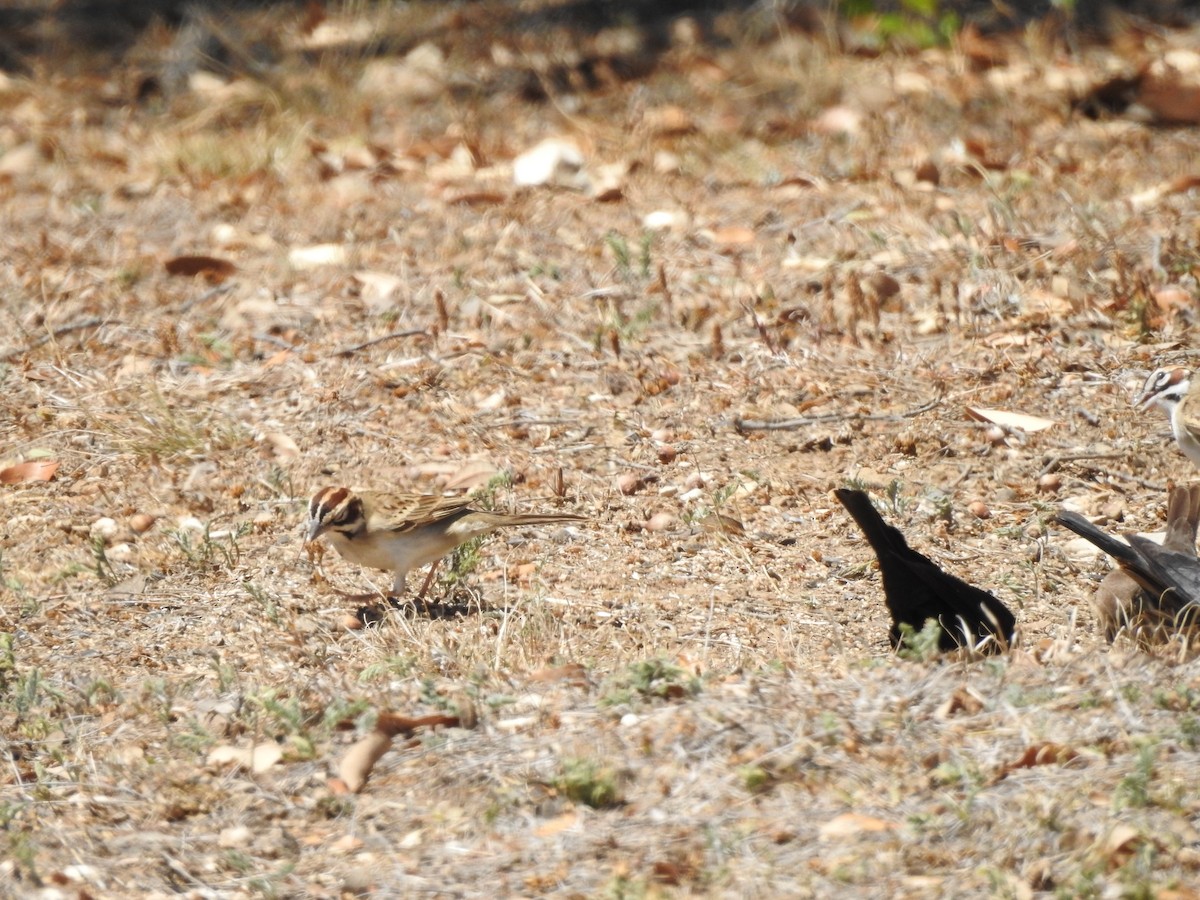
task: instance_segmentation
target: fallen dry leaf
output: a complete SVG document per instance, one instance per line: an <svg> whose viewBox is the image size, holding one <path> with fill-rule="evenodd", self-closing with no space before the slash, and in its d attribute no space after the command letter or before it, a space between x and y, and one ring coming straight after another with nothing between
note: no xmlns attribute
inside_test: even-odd
<svg viewBox="0 0 1200 900"><path fill-rule="evenodd" d="M1197 301L1190 291L1184 288L1176 286L1169 286L1153 291L1153 298L1158 307L1166 313L1176 314L1196 308Z"/></svg>
<svg viewBox="0 0 1200 900"><path fill-rule="evenodd" d="M1195 187L1200 186L1200 173L1190 173L1159 184L1130 196L1128 202L1135 211L1140 211L1159 202L1167 196L1188 191Z"/></svg>
<svg viewBox="0 0 1200 900"><path fill-rule="evenodd" d="M695 123L687 110L675 105L669 105L646 110L643 115L643 125L652 133L664 136L679 136L687 134L695 130Z"/></svg>
<svg viewBox="0 0 1200 900"><path fill-rule="evenodd" d="M0 470L0 483L11 484L51 480L61 464L54 460L38 459L16 464Z"/></svg>
<svg viewBox="0 0 1200 900"><path fill-rule="evenodd" d="M745 533L745 526L740 520L728 515L716 513L710 513L699 520L698 524L705 533L722 533L742 537Z"/></svg>
<svg viewBox="0 0 1200 900"><path fill-rule="evenodd" d="M444 486L445 490L470 490L487 484L500 471L491 461L480 459L473 459L468 461L446 479Z"/></svg>
<svg viewBox="0 0 1200 900"><path fill-rule="evenodd" d="M515 185L523 187L550 185L581 190L588 188L589 180L583 170L584 158L578 146L573 141L557 138L547 138L513 160L513 181Z"/></svg>
<svg viewBox="0 0 1200 900"><path fill-rule="evenodd" d="M542 838L551 837L576 826L579 821L579 815L577 811L572 810L540 824L533 830L535 835Z"/></svg>
<svg viewBox="0 0 1200 900"><path fill-rule="evenodd" d="M1032 415L1004 410L967 407L966 411L969 417L981 421L985 421L1007 429L1012 429L1028 433L1044 430L1057 424L1055 421Z"/></svg>
<svg viewBox="0 0 1200 900"><path fill-rule="evenodd" d="M460 720L458 716L441 715L430 715L418 717L410 717L388 712L379 713L376 723L376 729L392 736L401 735L412 735L418 728L439 726L448 727L456 727L460 725Z"/></svg>
<svg viewBox="0 0 1200 900"><path fill-rule="evenodd" d="M1193 78L1188 78L1176 69L1165 66L1148 71L1141 81L1137 95L1137 102L1151 112L1158 123L1169 125L1200 125L1200 84Z"/></svg>
<svg viewBox="0 0 1200 900"><path fill-rule="evenodd" d="M361 296L367 308L372 312L381 313L387 310L393 303L403 283L401 278L391 273L374 271L360 271L353 274L353 278L361 287Z"/></svg>
<svg viewBox="0 0 1200 900"><path fill-rule="evenodd" d="M393 739L391 735L377 729L372 731L353 745L342 758L338 768L338 775L352 793L359 793L365 785L374 766L392 745Z"/></svg>
<svg viewBox="0 0 1200 900"><path fill-rule="evenodd" d="M283 758L283 748L275 742L264 742L245 747L238 747L230 745L219 745L211 750L207 758L208 764L214 766L232 764L259 774L268 770Z"/></svg>
<svg viewBox="0 0 1200 900"><path fill-rule="evenodd" d="M475 190L466 190L447 194L444 199L447 204L454 205L460 205L475 208L499 205L508 200L508 195L497 191Z"/></svg>
<svg viewBox="0 0 1200 900"><path fill-rule="evenodd" d="M1124 865L1136 851L1137 847L1143 840L1143 836L1136 828L1122 824L1114 827L1105 838L1103 844L1103 850L1110 867L1116 868Z"/></svg>
<svg viewBox="0 0 1200 900"><path fill-rule="evenodd" d="M834 106L826 109L822 112L812 121L811 126L814 131L821 134L833 135L856 136L862 131L864 118L863 114L857 110L844 106Z"/></svg>
<svg viewBox="0 0 1200 900"><path fill-rule="evenodd" d="M42 155L36 143L29 142L17 146L4 153L0 158L0 178L10 178L15 175L24 175L34 170L41 160Z"/></svg>
<svg viewBox="0 0 1200 900"><path fill-rule="evenodd" d="M823 840L827 840L864 833L878 832L894 830L899 827L896 823L857 813L845 813L823 824L819 829L820 836Z"/></svg>
<svg viewBox="0 0 1200 900"><path fill-rule="evenodd" d="M325 266L344 265L348 260L349 255L347 249L341 244L326 243L316 245L293 248L288 255L288 262L295 268L301 270L307 270Z"/></svg>
<svg viewBox="0 0 1200 900"><path fill-rule="evenodd" d="M274 457L277 461L283 462L295 459L300 456L300 448L291 437L281 432L270 432L264 435L263 440L271 447Z"/></svg>
<svg viewBox="0 0 1200 900"><path fill-rule="evenodd" d="M357 793L364 787L374 766L390 747L395 736L411 736L417 728L441 725L449 727L457 726L461 723L458 716L434 715L419 717L409 717L387 712L379 714L374 729L350 748L339 763L338 776L350 792Z"/></svg>
<svg viewBox="0 0 1200 900"><path fill-rule="evenodd" d="M715 228L702 230L701 235L719 248L730 248L747 246L755 241L756 234L753 229L739 226L724 226Z"/></svg>
<svg viewBox="0 0 1200 900"><path fill-rule="evenodd" d="M982 710L983 704L976 696L964 688L957 688L948 699L941 704L935 712L935 716L940 719L947 719L959 712L972 715Z"/></svg>
<svg viewBox="0 0 1200 900"><path fill-rule="evenodd" d="M576 663L567 663L558 666L548 667L537 670L529 674L529 680L533 682L548 682L563 681L575 684L587 683L587 669L584 665Z"/></svg>
<svg viewBox="0 0 1200 900"><path fill-rule="evenodd" d="M1000 780L1013 771L1024 768L1030 768L1046 765L1056 765L1065 763L1077 758L1078 752L1072 748L1054 742L1041 742L1029 746L1017 760L1003 766L997 775L996 780Z"/></svg>
<svg viewBox="0 0 1200 900"><path fill-rule="evenodd" d="M202 274L208 281L216 283L225 280L236 272L236 266L230 261L215 257L200 255L186 255L172 258L166 261L164 265L168 275L192 277Z"/></svg>

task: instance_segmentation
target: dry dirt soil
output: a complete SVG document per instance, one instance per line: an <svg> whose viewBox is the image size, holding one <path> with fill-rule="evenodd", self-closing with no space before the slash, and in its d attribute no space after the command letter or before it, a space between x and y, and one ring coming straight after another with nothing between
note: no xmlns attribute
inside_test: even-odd
<svg viewBox="0 0 1200 900"><path fill-rule="evenodd" d="M1088 601L1107 565L1051 522L1060 505L1078 509L1113 531L1161 530L1168 482L1193 477L1161 414L1130 406L1150 368L1187 360L1197 318L1199 136L1140 105L1092 117L1094 87L1170 57L1182 72L1198 34L1132 27L1099 46L1046 26L917 52L861 53L860 34L804 31L760 8L739 18L670 22L659 50L634 26L581 35L562 22L488 30L487 7L351 5L322 21L287 10L184 32L150 29L123 64L100 71L46 62L0 86L0 895L17 897L478 896L659 897L1195 897L1200 879L1200 668L1186 647L1106 643ZM444 565L426 607L382 602L389 578L302 542L307 497L330 483L426 492L471 490L500 510L578 512L584 524L510 529ZM1001 598L1018 615L1019 646L993 658L892 651L876 560L830 491L864 486L919 550ZM225 67L202 66L204 41L224 48Z"/></svg>

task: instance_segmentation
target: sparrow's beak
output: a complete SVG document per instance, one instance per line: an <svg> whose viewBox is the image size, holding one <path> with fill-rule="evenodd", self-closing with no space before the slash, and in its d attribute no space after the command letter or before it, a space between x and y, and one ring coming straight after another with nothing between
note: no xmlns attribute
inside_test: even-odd
<svg viewBox="0 0 1200 900"><path fill-rule="evenodd" d="M306 541L309 542L316 540L323 532L322 524L320 520L311 520L309 524Z"/></svg>

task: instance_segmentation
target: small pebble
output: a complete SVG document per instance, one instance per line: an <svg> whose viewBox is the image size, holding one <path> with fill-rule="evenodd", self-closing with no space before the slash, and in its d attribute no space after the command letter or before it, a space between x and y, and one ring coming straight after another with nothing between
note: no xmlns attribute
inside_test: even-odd
<svg viewBox="0 0 1200 900"><path fill-rule="evenodd" d="M98 538L107 541L111 540L118 533L119 527L118 523L113 519L109 517L101 517L92 522L89 528L89 534L94 539Z"/></svg>
<svg viewBox="0 0 1200 900"><path fill-rule="evenodd" d="M136 513L129 518L129 527L137 534L142 534L152 528L156 521L154 516L146 513Z"/></svg>
<svg viewBox="0 0 1200 900"><path fill-rule="evenodd" d="M660 463L664 464L668 464L672 462L676 459L677 453L676 449L671 444L663 444L658 448L657 453Z"/></svg>
<svg viewBox="0 0 1200 900"><path fill-rule="evenodd" d="M1061 488L1062 484L1062 480L1060 475L1056 473L1048 473L1039 477L1038 482L1038 491L1046 493L1057 493Z"/></svg>
<svg viewBox="0 0 1200 900"><path fill-rule="evenodd" d="M129 561L134 555L134 550L132 545L126 542L121 542L111 545L106 551L107 558L112 561L123 562Z"/></svg>
<svg viewBox="0 0 1200 900"><path fill-rule="evenodd" d="M653 532L663 531L670 527L676 519L671 513L663 512L654 514L645 524L646 530Z"/></svg>
<svg viewBox="0 0 1200 900"><path fill-rule="evenodd" d="M996 446L1003 445L1006 441L1006 432L998 426L992 425L985 430L985 436L988 442Z"/></svg>
<svg viewBox="0 0 1200 900"><path fill-rule="evenodd" d="M632 473L625 473L617 477L617 487L623 495L631 495L637 492L642 483L640 478L636 475Z"/></svg>
<svg viewBox="0 0 1200 900"><path fill-rule="evenodd" d="M979 519L985 519L990 518L991 514L990 510L986 504L980 500L974 500L968 504L968 510Z"/></svg>
<svg viewBox="0 0 1200 900"><path fill-rule="evenodd" d="M242 847L249 843L252 836L250 829L244 825L238 825L222 830L218 835L218 847L226 849L234 847Z"/></svg>

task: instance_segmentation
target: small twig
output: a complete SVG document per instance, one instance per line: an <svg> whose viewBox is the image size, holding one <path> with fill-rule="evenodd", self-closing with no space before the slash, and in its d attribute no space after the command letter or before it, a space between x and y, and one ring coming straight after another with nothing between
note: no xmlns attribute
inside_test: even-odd
<svg viewBox="0 0 1200 900"><path fill-rule="evenodd" d="M1048 457L1043 467L1039 473L1039 477L1050 474L1058 470L1062 463L1076 460L1095 459L1118 459L1125 458L1127 454L1109 451L1101 452L1089 452L1083 451L1079 452L1059 455Z"/></svg>
<svg viewBox="0 0 1200 900"><path fill-rule="evenodd" d="M71 332L93 328L100 327L106 324L120 324L114 321L98 318L93 318L59 327L33 341L27 348L13 348L0 355L0 361L6 362L13 358L29 352L47 343Z"/></svg>
<svg viewBox="0 0 1200 900"><path fill-rule="evenodd" d="M611 464L618 465L627 468L635 469L650 472L656 472L661 471L662 467L637 463L627 460L609 457L605 461Z"/></svg>
<svg viewBox="0 0 1200 900"><path fill-rule="evenodd" d="M265 333L259 333L252 336L257 341L277 346L287 350L296 350L295 345L279 337Z"/></svg>
<svg viewBox="0 0 1200 900"><path fill-rule="evenodd" d="M897 421L914 417L928 411L936 406L943 399L940 395L932 400L898 414L829 413L816 416L777 420L749 420L738 417L733 420L734 427L739 431L761 431L791 430L818 424L842 421Z"/></svg>
<svg viewBox="0 0 1200 900"><path fill-rule="evenodd" d="M332 352L329 357L348 357L355 353L373 346L393 340L416 336L428 336L428 331L424 329L412 329L404 331L395 332Z"/></svg>
<svg viewBox="0 0 1200 900"><path fill-rule="evenodd" d="M203 887L205 885L188 871L180 861L164 852L161 856L163 862L166 867L177 876L187 883Z"/></svg>
<svg viewBox="0 0 1200 900"><path fill-rule="evenodd" d="M192 309L191 308L217 296L228 292L233 289L237 282L231 281L213 287L199 295L183 303L176 313L176 317L181 317Z"/></svg>
<svg viewBox="0 0 1200 900"><path fill-rule="evenodd" d="M532 449L530 454L560 453L564 454L571 453L578 453L587 452L595 449L601 445L593 443L584 443L577 445L560 447L552 444Z"/></svg>
<svg viewBox="0 0 1200 900"><path fill-rule="evenodd" d="M778 354L778 348L771 336L766 327L759 318L757 314L750 304L743 302L741 305L744 311L750 318L761 339L771 354Z"/></svg>
<svg viewBox="0 0 1200 900"><path fill-rule="evenodd" d="M1159 492L1163 492L1167 490L1167 485L1145 479L1119 471L1104 469L1097 469L1097 471L1103 474L1107 477L1126 482L1131 482L1145 488Z"/></svg>
<svg viewBox="0 0 1200 900"><path fill-rule="evenodd" d="M517 417L510 419L489 423L489 427L536 426L567 425L572 425L580 423L578 418L538 419Z"/></svg>

